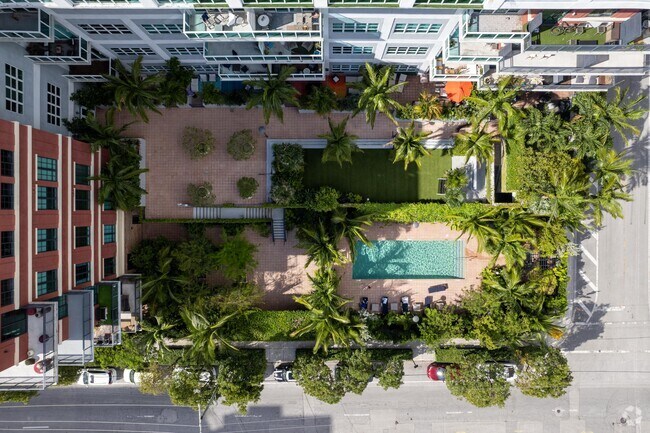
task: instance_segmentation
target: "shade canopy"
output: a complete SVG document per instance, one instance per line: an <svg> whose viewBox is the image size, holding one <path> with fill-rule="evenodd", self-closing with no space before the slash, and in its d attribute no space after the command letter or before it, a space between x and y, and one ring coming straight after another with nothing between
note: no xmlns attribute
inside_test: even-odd
<svg viewBox="0 0 650 433"><path fill-rule="evenodd" d="M459 103L463 101L466 98L470 96L473 88L473 83L471 82L451 81L446 83L445 87L445 91L448 99L454 102Z"/></svg>

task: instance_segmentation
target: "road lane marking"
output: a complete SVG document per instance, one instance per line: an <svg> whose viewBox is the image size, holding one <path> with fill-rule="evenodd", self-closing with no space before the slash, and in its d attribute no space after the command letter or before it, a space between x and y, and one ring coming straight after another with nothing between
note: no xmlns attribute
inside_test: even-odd
<svg viewBox="0 0 650 433"><path fill-rule="evenodd" d="M362 416L370 416L370 414L368 413L366 414L344 414L344 416L348 416L350 417L357 416L361 417Z"/></svg>
<svg viewBox="0 0 650 433"><path fill-rule="evenodd" d="M621 354L630 353L630 351L628 350L576 350L566 351L564 350L561 352L565 353L578 354Z"/></svg>
<svg viewBox="0 0 650 433"><path fill-rule="evenodd" d="M43 422L52 423L74 423L79 422L72 420L3 420L2 423L21 423L25 424L30 423L45 423ZM190 427L196 427L196 424L161 423L139 422L128 421L129 425L137 426L135 425L158 426L167 426ZM127 422L123 421L102 421L88 420L83 423L92 424L126 424ZM27 426L22 428L35 429L49 428L50 427L36 426Z"/></svg>
<svg viewBox="0 0 650 433"><path fill-rule="evenodd" d="M583 270L579 270L578 273L585 281L590 288L595 292L598 292L598 288L584 272Z"/></svg>
<svg viewBox="0 0 650 433"><path fill-rule="evenodd" d="M24 429L49 429L49 426L25 426L21 428Z"/></svg>
<svg viewBox="0 0 650 433"><path fill-rule="evenodd" d="M580 248L585 256L596 266L598 266L598 262L588 250L587 250L581 243Z"/></svg>

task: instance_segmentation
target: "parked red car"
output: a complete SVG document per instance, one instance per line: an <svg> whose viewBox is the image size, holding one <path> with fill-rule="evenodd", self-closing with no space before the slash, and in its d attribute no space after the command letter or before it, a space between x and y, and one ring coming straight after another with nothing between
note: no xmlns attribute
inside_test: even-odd
<svg viewBox="0 0 650 433"><path fill-rule="evenodd" d="M436 381L445 381L447 375L447 371L451 365L447 363L440 363L432 362L427 368L427 375L431 380Z"/></svg>

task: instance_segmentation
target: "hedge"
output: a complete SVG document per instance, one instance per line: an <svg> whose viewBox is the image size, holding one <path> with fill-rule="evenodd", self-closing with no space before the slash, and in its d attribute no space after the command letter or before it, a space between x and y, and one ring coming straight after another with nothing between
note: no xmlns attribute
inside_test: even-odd
<svg viewBox="0 0 650 433"><path fill-rule="evenodd" d="M303 335L299 337L291 337L290 333L297 329L310 312L307 311L295 310L269 311L260 310L252 312L243 320L237 321L236 328L232 330L231 338L236 341L291 341L312 340L314 335Z"/></svg>
<svg viewBox="0 0 650 433"><path fill-rule="evenodd" d="M408 361L413 359L413 353L412 349L378 349L367 349L371 356L371 360L385 362L393 358ZM327 361L340 360L340 354L349 351L345 349L330 349L326 355L321 352L315 355L314 355L312 349L296 349L296 357L304 356L318 356ZM359 349L351 349L355 351Z"/></svg>
<svg viewBox="0 0 650 433"><path fill-rule="evenodd" d="M441 347L435 350L435 358L436 362L447 363L459 363L463 361L467 355L477 355L489 360L501 362L506 362L515 360L515 352L511 349L507 348L503 348L495 350L490 350L479 347L455 347Z"/></svg>
<svg viewBox="0 0 650 433"><path fill-rule="evenodd" d="M364 214L372 214L372 220L378 222L389 222L406 224L416 222L427 222L431 223L440 222L448 222L452 215L466 214L469 215L483 213L486 206L492 207L492 204L472 202L473 203L466 203L459 207L451 207L443 203L365 203L357 205L349 205L356 207Z"/></svg>
<svg viewBox="0 0 650 433"><path fill-rule="evenodd" d="M244 224L267 223L273 220L270 218L260 218L238 219L203 219L181 218L156 218L152 219L145 219L141 221L144 223L178 223L185 224L189 223L208 224Z"/></svg>

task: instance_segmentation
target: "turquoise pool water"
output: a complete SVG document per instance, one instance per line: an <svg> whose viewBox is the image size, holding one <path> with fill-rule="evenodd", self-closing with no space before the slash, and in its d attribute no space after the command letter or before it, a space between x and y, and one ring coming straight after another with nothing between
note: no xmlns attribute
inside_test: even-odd
<svg viewBox="0 0 650 433"><path fill-rule="evenodd" d="M353 266L353 279L437 279L464 278L463 254L464 250L464 241L407 241L387 240L385 241L373 241L371 246L367 246L358 241L357 246L357 256Z"/></svg>

